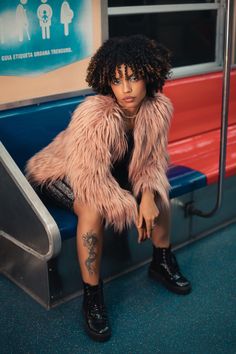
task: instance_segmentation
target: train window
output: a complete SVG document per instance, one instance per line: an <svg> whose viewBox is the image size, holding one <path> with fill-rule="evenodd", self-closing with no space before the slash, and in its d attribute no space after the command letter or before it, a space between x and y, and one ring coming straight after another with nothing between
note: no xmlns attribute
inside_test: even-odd
<svg viewBox="0 0 236 354"><path fill-rule="evenodd" d="M196 11L194 12L185 12L148 14L138 15L116 16L110 21L109 30L110 37L122 35L141 33L151 38L156 38L172 51L172 63L173 67L185 66L209 62L214 62L215 58L216 17L216 11L204 11L204 14L200 11Z"/></svg>
<svg viewBox="0 0 236 354"><path fill-rule="evenodd" d="M213 3L216 1L214 0L108 0L108 5L109 7L128 6L132 6L151 5L160 5L175 4L194 3Z"/></svg>
<svg viewBox="0 0 236 354"><path fill-rule="evenodd" d="M151 38L154 38L170 49L172 53L172 65L177 76L187 75L216 69L222 65L222 54L223 50L222 35L224 31L224 23L223 19L224 5L224 0L137 0L108 0L108 9L109 37L124 35L139 34L143 34Z"/></svg>

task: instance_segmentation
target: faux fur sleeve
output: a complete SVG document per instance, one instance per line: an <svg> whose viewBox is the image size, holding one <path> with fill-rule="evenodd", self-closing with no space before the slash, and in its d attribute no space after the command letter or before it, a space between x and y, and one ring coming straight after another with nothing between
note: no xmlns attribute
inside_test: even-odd
<svg viewBox="0 0 236 354"><path fill-rule="evenodd" d="M103 98L100 105L99 96L89 100L73 114L72 120L68 128L67 137L68 142L66 149L67 162L66 167L66 173L76 197L83 203L90 205L99 211L101 215L105 218L107 224L113 225L116 230L120 231L126 226L130 226L135 220L137 216L137 206L134 197L127 191L121 188L111 173L111 153L118 145L121 155L122 144L126 144L126 140L122 138L120 130L119 121L116 117L116 111L111 115L109 111L109 101L105 108ZM125 146L122 147L124 152Z"/></svg>
<svg viewBox="0 0 236 354"><path fill-rule="evenodd" d="M169 203L168 195L169 189L169 183L166 174L168 166L168 153L167 149L169 128L173 110L173 106L168 98L162 94L158 94L156 98L150 101L145 104L136 128L134 138L136 146L135 153L131 162L130 171L130 177L133 182L134 194L137 195L141 194L146 189L153 191L160 196L162 203L167 206Z"/></svg>

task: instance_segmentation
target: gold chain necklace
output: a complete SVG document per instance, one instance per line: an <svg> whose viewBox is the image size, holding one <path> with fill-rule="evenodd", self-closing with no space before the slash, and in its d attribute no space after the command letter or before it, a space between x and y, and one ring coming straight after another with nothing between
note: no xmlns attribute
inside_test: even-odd
<svg viewBox="0 0 236 354"><path fill-rule="evenodd" d="M136 117L137 113L133 115L128 116L123 113L123 117L127 119L132 119Z"/></svg>

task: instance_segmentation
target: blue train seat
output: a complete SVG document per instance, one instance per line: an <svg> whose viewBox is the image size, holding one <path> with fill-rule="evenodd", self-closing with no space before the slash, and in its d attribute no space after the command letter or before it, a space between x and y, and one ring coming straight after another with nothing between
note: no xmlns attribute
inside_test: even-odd
<svg viewBox="0 0 236 354"><path fill-rule="evenodd" d="M76 98L27 107L12 110L1 113L0 125L1 137L2 142L23 173L26 162L31 156L45 146L62 130L66 127L76 106L80 104L84 98L80 97ZM168 177L171 185L170 198L174 198L206 185L206 179L204 175L190 168L183 166L171 165L168 172ZM47 201L46 205L59 227L62 239L67 239L75 236L76 224L76 217L70 212L60 208Z"/></svg>

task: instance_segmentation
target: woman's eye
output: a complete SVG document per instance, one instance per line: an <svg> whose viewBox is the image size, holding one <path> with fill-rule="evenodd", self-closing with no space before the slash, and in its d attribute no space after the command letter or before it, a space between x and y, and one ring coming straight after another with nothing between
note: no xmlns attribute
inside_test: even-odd
<svg viewBox="0 0 236 354"><path fill-rule="evenodd" d="M134 75L132 75L129 80L133 82L137 81L139 79Z"/></svg>
<svg viewBox="0 0 236 354"><path fill-rule="evenodd" d="M112 80L112 84L117 85L120 83L120 79L116 78L115 78Z"/></svg>

